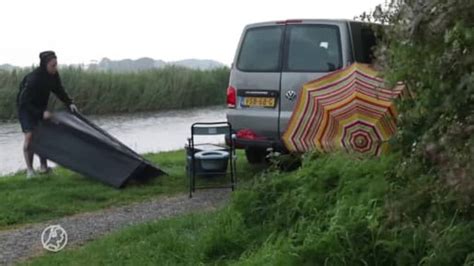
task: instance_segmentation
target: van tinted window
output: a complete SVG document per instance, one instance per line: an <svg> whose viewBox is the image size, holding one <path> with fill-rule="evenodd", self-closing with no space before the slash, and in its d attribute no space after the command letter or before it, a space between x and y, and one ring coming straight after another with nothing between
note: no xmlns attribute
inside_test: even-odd
<svg viewBox="0 0 474 266"><path fill-rule="evenodd" d="M340 39L339 29L337 26L325 25L290 25L287 30L288 41L287 48L287 58L285 66L285 71L296 72L326 72L335 70L341 68L342 64L341 46Z"/></svg>
<svg viewBox="0 0 474 266"><path fill-rule="evenodd" d="M243 41L238 59L237 68L243 71L279 72L280 70L281 42L282 44L283 27L279 26L270 26L266 27L254 28L247 31Z"/></svg>
<svg viewBox="0 0 474 266"><path fill-rule="evenodd" d="M375 27L375 25L357 22L351 22L350 24L353 41L354 57L355 55L354 61L362 63L368 63L368 64L372 63L374 56L373 52L374 46L378 43L372 27Z"/></svg>

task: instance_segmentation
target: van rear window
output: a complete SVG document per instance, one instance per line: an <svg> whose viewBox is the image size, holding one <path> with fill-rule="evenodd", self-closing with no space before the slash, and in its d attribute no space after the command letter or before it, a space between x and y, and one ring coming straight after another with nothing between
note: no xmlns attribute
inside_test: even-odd
<svg viewBox="0 0 474 266"><path fill-rule="evenodd" d="M279 72L280 70L281 47L283 34L283 26L268 26L257 28L249 29L246 33L243 41L238 59L237 66L239 70L251 72Z"/></svg>
<svg viewBox="0 0 474 266"><path fill-rule="evenodd" d="M338 26L324 25L288 25L287 58L284 70L291 72L324 72L333 71L342 67L342 63L341 46L339 30Z"/></svg>

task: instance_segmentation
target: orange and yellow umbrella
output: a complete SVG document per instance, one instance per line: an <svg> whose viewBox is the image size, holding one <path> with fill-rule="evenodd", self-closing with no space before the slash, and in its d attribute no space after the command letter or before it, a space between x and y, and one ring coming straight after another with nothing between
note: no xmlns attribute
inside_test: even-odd
<svg viewBox="0 0 474 266"><path fill-rule="evenodd" d="M397 85L393 90L385 88L383 79L379 78L375 70L364 64L355 63L347 68L334 72L314 81L305 84L302 89L288 126L283 136L283 140L288 150L295 152L307 152L315 149L322 152L329 152L341 149L351 152L366 154L379 155L387 149L387 142L396 132L396 122L397 112L393 102L395 98L400 97L404 89L402 84Z"/></svg>

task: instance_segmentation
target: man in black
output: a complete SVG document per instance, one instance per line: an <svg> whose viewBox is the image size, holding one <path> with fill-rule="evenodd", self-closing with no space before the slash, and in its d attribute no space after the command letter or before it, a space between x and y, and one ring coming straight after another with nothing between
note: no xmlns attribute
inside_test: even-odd
<svg viewBox="0 0 474 266"><path fill-rule="evenodd" d="M18 115L22 130L25 135L25 139L23 148L27 169L27 178L35 176L33 165L33 153L30 148L34 129L42 119L50 119L51 114L47 109L50 93L53 92L68 108L72 112L77 112L77 108L73 103L71 99L63 88L58 71L57 57L53 51L40 52L40 66L26 76L21 83L19 92L17 98ZM47 165L47 160L44 158L40 158L40 172L45 173L50 170Z"/></svg>

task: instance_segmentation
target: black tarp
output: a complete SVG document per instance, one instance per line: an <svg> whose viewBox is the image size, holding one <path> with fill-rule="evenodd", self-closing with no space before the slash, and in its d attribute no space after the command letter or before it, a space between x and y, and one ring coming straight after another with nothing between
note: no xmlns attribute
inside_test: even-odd
<svg viewBox="0 0 474 266"><path fill-rule="evenodd" d="M65 112L60 112L53 115L51 119L45 120L34 130L33 135L32 149L34 153L46 158L58 164L84 175L98 180L102 182L118 188L123 186L130 180L146 181L150 178L165 174L164 172L149 162L83 116L79 114L73 114Z"/></svg>

